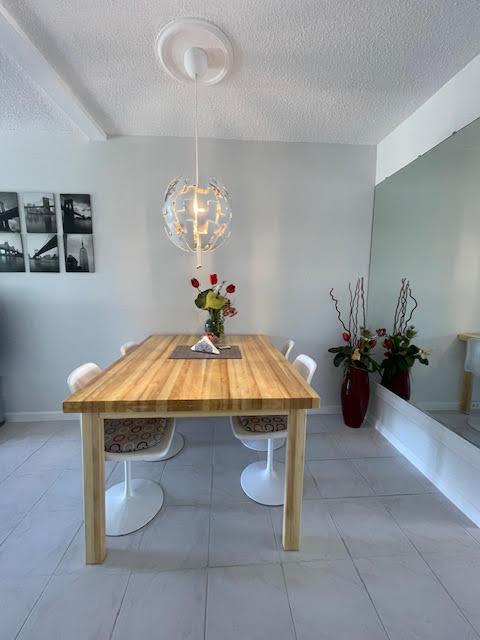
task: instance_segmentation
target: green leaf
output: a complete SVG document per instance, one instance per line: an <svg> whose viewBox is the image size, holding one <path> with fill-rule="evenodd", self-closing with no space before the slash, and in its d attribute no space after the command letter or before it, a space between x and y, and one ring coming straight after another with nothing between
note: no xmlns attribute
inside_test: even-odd
<svg viewBox="0 0 480 640"><path fill-rule="evenodd" d="M337 354L334 359L334 366L336 367L340 366L345 359L346 358L345 354L341 353L337 353Z"/></svg>
<svg viewBox="0 0 480 640"><path fill-rule="evenodd" d="M195 300L195 305L199 308L205 310L206 308L206 303L207 295L211 290L212 289L207 289L207 290L200 292L197 296Z"/></svg>
<svg viewBox="0 0 480 640"><path fill-rule="evenodd" d="M206 295L205 308L208 308L218 310L222 309L225 306L226 300L223 296L217 295L213 290L209 290Z"/></svg>

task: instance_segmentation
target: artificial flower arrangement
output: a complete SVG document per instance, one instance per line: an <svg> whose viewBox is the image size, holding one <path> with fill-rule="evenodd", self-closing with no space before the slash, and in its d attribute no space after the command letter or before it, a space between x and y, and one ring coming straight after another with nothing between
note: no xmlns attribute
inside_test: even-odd
<svg viewBox="0 0 480 640"><path fill-rule="evenodd" d="M343 345L328 349L329 353L335 353L333 364L338 368L341 364L346 368L352 367L369 372L379 371L379 366L370 354L377 343L375 335L366 326L366 310L364 292L364 277L358 279L354 290L349 283L349 305L347 311L348 325L343 319L339 306L339 301L334 297L332 288L329 293L333 301L339 322L344 330L342 334Z"/></svg>
<svg viewBox="0 0 480 640"><path fill-rule="evenodd" d="M376 330L377 336L383 339L382 345L386 350L384 359L379 366L382 374L382 385L408 401L410 394L409 371L417 361L424 365L429 365L428 355L430 355L428 351L412 343L417 334L415 328L411 322L418 303L412 292L409 281L403 277L394 314L393 328L392 332L387 334L387 329L381 328Z"/></svg>
<svg viewBox="0 0 480 640"><path fill-rule="evenodd" d="M342 338L345 344L341 346L331 348L327 351L334 354L334 366L344 366L344 375L341 390L341 398L342 412L345 425L352 427L360 427L364 420L368 407L370 391L369 382L369 373L380 370L378 364L371 355L371 351L377 345L376 337L366 326L366 310L364 290L364 278L358 278L354 290L349 283L349 303L347 311L348 322L343 319L338 300L333 293L333 289L330 290L330 296L334 303L338 319L343 329Z"/></svg>
<svg viewBox="0 0 480 640"><path fill-rule="evenodd" d="M196 278L192 278L191 283L194 288L198 290L198 294L195 300L195 305L199 308L208 312L209 317L205 323L205 333L212 339L218 340L222 338L224 334L224 319L228 317L233 317L238 313L236 308L233 305L230 296L235 293L236 288L234 284L230 284L226 285L226 281L222 281L219 285L217 274L214 273L209 275L210 287L203 290L200 289L200 281Z"/></svg>

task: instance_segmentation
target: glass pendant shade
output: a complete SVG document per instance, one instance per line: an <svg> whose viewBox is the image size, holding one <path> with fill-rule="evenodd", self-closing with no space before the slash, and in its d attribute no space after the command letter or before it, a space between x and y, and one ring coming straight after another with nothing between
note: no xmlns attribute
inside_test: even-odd
<svg viewBox="0 0 480 640"><path fill-rule="evenodd" d="M229 195L225 188L214 179L210 178L206 183L199 182L198 187L193 180L181 177L173 180L169 185L166 191L162 212L167 235L176 246L185 251L196 253L198 267L201 263L201 252L210 252L219 247L230 235L230 226L232 215L229 202Z"/></svg>

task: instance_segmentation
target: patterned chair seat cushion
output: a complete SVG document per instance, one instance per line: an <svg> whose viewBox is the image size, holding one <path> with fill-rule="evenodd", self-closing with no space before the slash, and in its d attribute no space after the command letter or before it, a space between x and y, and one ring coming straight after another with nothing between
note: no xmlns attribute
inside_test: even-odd
<svg viewBox="0 0 480 640"><path fill-rule="evenodd" d="M105 451L112 453L127 453L151 448L160 445L164 437L165 432L167 428L167 418L134 418L132 419L106 419L104 422L105 444Z"/></svg>
<svg viewBox="0 0 480 640"><path fill-rule="evenodd" d="M287 415L276 415L270 416L264 415L266 416L239 416L239 423L244 430L254 433L269 433L287 430Z"/></svg>

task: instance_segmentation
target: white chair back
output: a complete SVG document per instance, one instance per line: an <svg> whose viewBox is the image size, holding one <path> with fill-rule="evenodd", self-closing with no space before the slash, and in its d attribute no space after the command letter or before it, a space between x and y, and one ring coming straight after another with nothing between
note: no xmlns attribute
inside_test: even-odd
<svg viewBox="0 0 480 640"><path fill-rule="evenodd" d="M300 354L293 362L293 366L300 374L306 381L309 385L317 367L317 363L309 356L304 354Z"/></svg>
<svg viewBox="0 0 480 640"><path fill-rule="evenodd" d="M120 350L122 356L126 355L132 350L138 346L138 344L132 341L128 341L121 345Z"/></svg>
<svg viewBox="0 0 480 640"><path fill-rule="evenodd" d="M470 338L467 342L467 349L465 363L465 371L470 372L475 376L480 377L480 339L476 338Z"/></svg>
<svg viewBox="0 0 480 640"><path fill-rule="evenodd" d="M87 363L78 367L70 373L67 379L67 383L69 388L72 393L76 392L84 387L101 373L100 367L93 363Z"/></svg>
<svg viewBox="0 0 480 640"><path fill-rule="evenodd" d="M295 345L295 343L292 339L288 339L285 343L280 350L287 360L289 360L289 355L290 357L291 352Z"/></svg>

